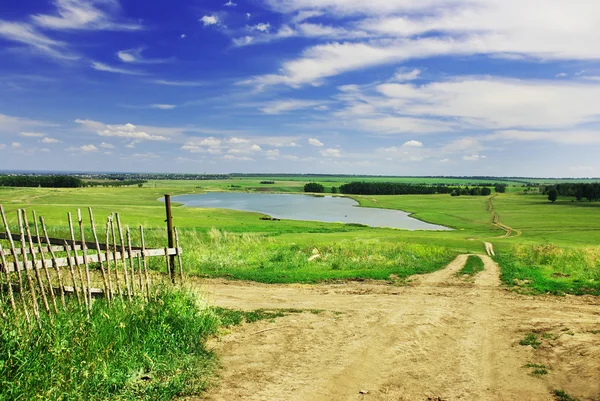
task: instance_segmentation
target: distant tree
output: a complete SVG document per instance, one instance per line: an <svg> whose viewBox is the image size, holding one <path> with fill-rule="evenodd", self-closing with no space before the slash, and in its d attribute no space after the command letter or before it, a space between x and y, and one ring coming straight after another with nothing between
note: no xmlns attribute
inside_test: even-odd
<svg viewBox="0 0 600 401"><path fill-rule="evenodd" d="M487 196L491 195L491 189L488 187L485 187L481 188L481 195L483 196Z"/></svg>
<svg viewBox="0 0 600 401"><path fill-rule="evenodd" d="M505 184L496 184L494 188L496 193L505 193L507 185Z"/></svg>
<svg viewBox="0 0 600 401"><path fill-rule="evenodd" d="M143 186L143 183L139 183L138 186L140 188L144 187Z"/></svg>
<svg viewBox="0 0 600 401"><path fill-rule="evenodd" d="M338 193L338 187L334 186L332 186L331 191L331 193L336 194Z"/></svg>
<svg viewBox="0 0 600 401"><path fill-rule="evenodd" d="M452 191L450 195L453 197L458 196L460 196L460 190L456 190L456 189Z"/></svg>
<svg viewBox="0 0 600 401"><path fill-rule="evenodd" d="M548 200L549 200L553 203L557 200L558 196L558 192L557 189L553 188L548 191Z"/></svg>
<svg viewBox="0 0 600 401"><path fill-rule="evenodd" d="M324 191L324 186L320 184L316 183L306 183L304 187L304 192L319 193L323 193Z"/></svg>

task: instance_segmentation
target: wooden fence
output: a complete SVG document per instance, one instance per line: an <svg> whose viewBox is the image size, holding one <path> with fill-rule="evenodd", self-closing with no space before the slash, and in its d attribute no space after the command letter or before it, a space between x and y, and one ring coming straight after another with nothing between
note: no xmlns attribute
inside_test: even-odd
<svg viewBox="0 0 600 401"><path fill-rule="evenodd" d="M17 228L12 230L2 205L0 203L0 213L5 232L0 232L0 240L5 240L5 249L0 241L1 302L9 302L14 312L21 308L29 324L32 316L40 326L40 308L44 310L52 320L52 313L56 313L66 305L65 296L75 296L79 305L91 311L95 297L105 297L108 303L118 300L132 302L134 297L150 298L152 282L148 269L148 258L162 257L165 261L170 282L175 282L177 275L183 282L183 269L177 229L173 229L169 203L167 207L168 247L150 249L146 248L143 226L139 226L140 246L132 246L132 234L129 226L122 226L118 212L108 216L103 234L104 243L100 242L92 209L88 208L90 241L87 240L81 210L77 210L76 230L71 213L67 213L69 232L69 238L50 238L43 216L37 217L35 211L31 213L31 225L27 211L23 209L17 210Z"/></svg>

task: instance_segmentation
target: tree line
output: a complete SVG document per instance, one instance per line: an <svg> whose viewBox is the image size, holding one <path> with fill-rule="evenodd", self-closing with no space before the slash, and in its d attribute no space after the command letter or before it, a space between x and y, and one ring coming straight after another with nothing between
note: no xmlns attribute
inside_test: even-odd
<svg viewBox="0 0 600 401"><path fill-rule="evenodd" d="M131 186L136 185L141 187L147 180L119 180L111 181L87 182L77 177L66 175L5 175L0 177L0 186L9 187L32 187L55 188L68 188L93 187L99 186L106 187L112 187Z"/></svg>
<svg viewBox="0 0 600 401"><path fill-rule="evenodd" d="M0 176L0 186L21 187L33 187L56 188L77 188L86 186L86 183L82 180L76 177L60 175L41 175L37 176L31 175L19 175L17 176Z"/></svg>
<svg viewBox="0 0 600 401"><path fill-rule="evenodd" d="M343 184L339 188L333 187L331 193L338 193L356 195L416 195L439 194L450 194L453 196L468 195L479 196L486 196L490 195L492 191L488 186L460 187L445 185L430 185L399 183L371 182L351 182L353 183ZM304 192L323 193L325 189L322 184L314 183L307 183L304 188ZM504 191L506 186L496 189L497 192Z"/></svg>
<svg viewBox="0 0 600 401"><path fill-rule="evenodd" d="M557 196L574 197L579 201L585 200L590 201L596 201L600 200L600 183L563 183L551 186L545 186L543 189L543 194L552 195L553 200L549 198L551 201L555 201Z"/></svg>

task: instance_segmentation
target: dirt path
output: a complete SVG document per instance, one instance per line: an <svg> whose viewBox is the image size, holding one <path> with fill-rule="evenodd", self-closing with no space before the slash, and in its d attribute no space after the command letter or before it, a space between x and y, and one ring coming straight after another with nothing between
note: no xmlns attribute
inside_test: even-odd
<svg viewBox="0 0 600 401"><path fill-rule="evenodd" d="M591 332L600 329L600 300L596 298L553 298L521 296L499 288L499 269L489 257L481 255L486 269L470 281L455 276L467 258L464 254L441 271L417 277L407 286L399 287L373 282L318 285L268 285L211 280L203 288L218 306L248 309L278 308L322 309L326 312L293 314L270 322L264 321L239 327L211 344L222 359L221 383L198 400L498 400L552 400L551 389L563 389L583 400L595 400L600 393L600 336ZM557 333L556 340L545 340L538 350L517 344L530 331ZM551 367L550 374L542 377L531 376L523 366L528 363L543 363ZM565 327L575 335L563 335Z"/></svg>
<svg viewBox="0 0 600 401"><path fill-rule="evenodd" d="M492 224L497 227L505 231L505 233L497 238L518 237L522 235L522 231L513 228L507 225L502 223L499 221L500 217L495 211L493 207L493 200L498 194L488 197L488 210L492 216Z"/></svg>

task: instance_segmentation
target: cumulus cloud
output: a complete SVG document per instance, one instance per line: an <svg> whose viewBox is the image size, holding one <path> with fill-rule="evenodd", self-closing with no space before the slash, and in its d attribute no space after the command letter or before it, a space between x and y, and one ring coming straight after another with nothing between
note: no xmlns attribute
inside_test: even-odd
<svg viewBox="0 0 600 401"><path fill-rule="evenodd" d="M11 148L21 148L22 144L18 142L12 142L11 146L13 147Z"/></svg>
<svg viewBox="0 0 600 401"><path fill-rule="evenodd" d="M79 147L70 147L66 149L67 151L72 152L81 152L88 153L95 152L99 150L96 146L92 144L87 144L89 145L83 145Z"/></svg>
<svg viewBox="0 0 600 401"><path fill-rule="evenodd" d="M334 158L338 158L341 157L341 152L339 149L335 149L331 148L330 149L326 149L320 152L321 156L326 157Z"/></svg>
<svg viewBox="0 0 600 401"><path fill-rule="evenodd" d="M218 24L219 21L218 20L217 16L213 15L206 15L199 19L204 24L204 26L209 26Z"/></svg>
<svg viewBox="0 0 600 401"><path fill-rule="evenodd" d="M250 25L248 28L249 30L253 30L263 32L269 32L270 27L270 23L259 23L251 27Z"/></svg>
<svg viewBox="0 0 600 401"><path fill-rule="evenodd" d="M49 137L45 137L40 141L43 143L49 144L54 143L61 143L62 141L55 138Z"/></svg>
<svg viewBox="0 0 600 401"><path fill-rule="evenodd" d="M314 138L313 138L309 138L308 141L309 144L316 147L321 147L325 145L319 140Z"/></svg>
<svg viewBox="0 0 600 401"><path fill-rule="evenodd" d="M406 142L403 144L403 147L423 147L423 143L419 141L415 140L411 140Z"/></svg>
<svg viewBox="0 0 600 401"><path fill-rule="evenodd" d="M152 134L144 131L135 125L130 123L127 123L123 125L117 125L105 124L90 120L77 119L75 122L88 129L94 130L99 135L105 137L114 137L127 139L131 139L137 141L166 141L170 139L163 135Z"/></svg>
<svg viewBox="0 0 600 401"><path fill-rule="evenodd" d="M237 3L235 3L231 0L229 0L227 3L223 4L225 7L236 7L237 5Z"/></svg>
<svg viewBox="0 0 600 401"><path fill-rule="evenodd" d="M100 145L101 148L110 149L115 148L115 146L109 143L102 142Z"/></svg>

